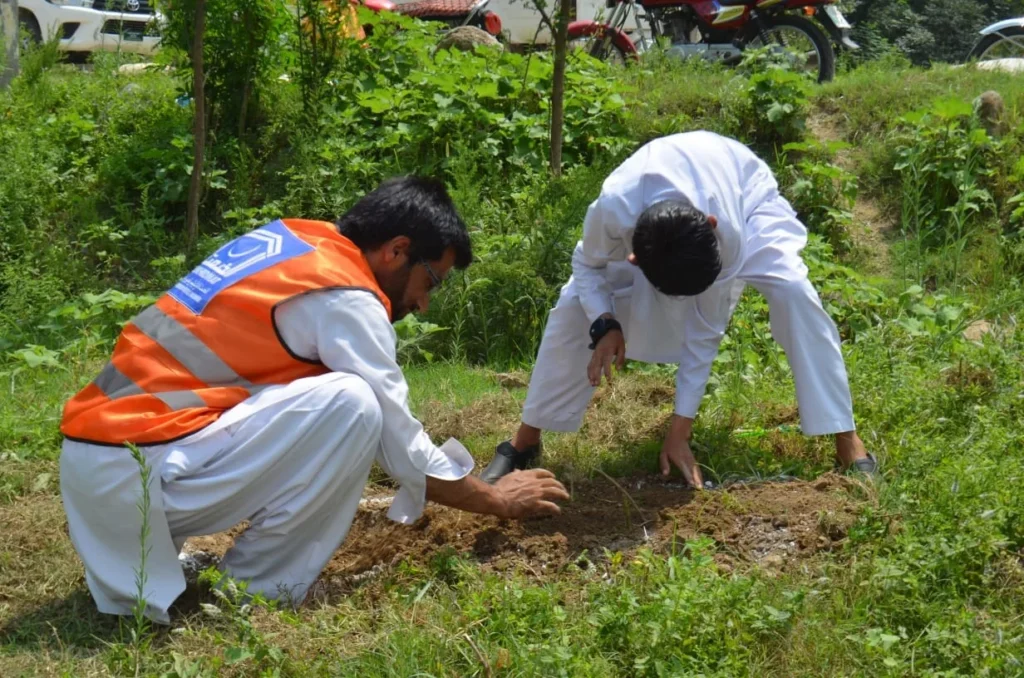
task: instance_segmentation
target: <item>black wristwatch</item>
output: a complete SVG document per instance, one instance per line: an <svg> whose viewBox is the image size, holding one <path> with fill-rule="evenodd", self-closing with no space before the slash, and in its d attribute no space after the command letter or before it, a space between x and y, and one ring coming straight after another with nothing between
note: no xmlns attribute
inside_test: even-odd
<svg viewBox="0 0 1024 678"><path fill-rule="evenodd" d="M609 331L615 330L622 331L621 324L613 318L598 318L591 326L589 332L592 342L589 347L593 351L598 343Z"/></svg>

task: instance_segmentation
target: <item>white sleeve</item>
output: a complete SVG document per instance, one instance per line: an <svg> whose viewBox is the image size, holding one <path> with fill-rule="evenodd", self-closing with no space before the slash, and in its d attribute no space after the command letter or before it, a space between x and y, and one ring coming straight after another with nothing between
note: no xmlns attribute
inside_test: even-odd
<svg viewBox="0 0 1024 678"><path fill-rule="evenodd" d="M675 414L691 419L695 417L705 392L711 369L737 300L739 287L726 283L712 288L697 296L687 298L683 319L683 344L676 381Z"/></svg>
<svg viewBox="0 0 1024 678"><path fill-rule="evenodd" d="M616 217L600 198L589 206L584 222L582 239L575 248L572 259L572 269L580 302L591 323L601 315L613 312L612 287L608 280L606 268L609 262L625 260L630 250L630 245L624 241L622 231Z"/></svg>
<svg viewBox="0 0 1024 678"><path fill-rule="evenodd" d="M277 315L278 327L283 340L295 353L299 343L305 345L304 357L319 360L332 371L352 373L363 378L375 393L383 414L383 430L377 460L402 486L389 511L389 517L400 522L411 523L421 515L426 502L426 476L447 480L457 480L467 475L473 468L473 458L454 440L442 449L434 445L418 420L413 417L408 405L408 386L396 359L396 335L383 306L370 292L359 290L326 290L298 298L279 310ZM310 336L311 327L316 331Z"/></svg>

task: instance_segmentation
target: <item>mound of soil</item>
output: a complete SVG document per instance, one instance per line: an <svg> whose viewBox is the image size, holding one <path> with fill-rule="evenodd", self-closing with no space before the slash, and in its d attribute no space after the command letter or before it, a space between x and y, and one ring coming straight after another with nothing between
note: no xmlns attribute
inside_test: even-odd
<svg viewBox="0 0 1024 678"><path fill-rule="evenodd" d="M404 559L424 566L439 552L450 548L480 563L481 567L495 571L518 571L541 578L556 575L568 568L586 568L604 558L605 550L627 552L642 546L666 553L680 546L682 540L707 535L718 544L716 559L722 569L758 565L773 571L787 570L816 553L840 546L856 516L857 505L846 490L848 480L828 474L813 482L796 481L733 486L726 490L696 492L656 476L616 481L600 479L571 488L573 496L559 516L522 521L505 521L435 506L428 509L420 520L408 527L387 520L388 500L379 498L364 500L345 543L326 568L323 579L330 589L347 588ZM190 540L190 547L222 553L232 543L229 534Z"/></svg>

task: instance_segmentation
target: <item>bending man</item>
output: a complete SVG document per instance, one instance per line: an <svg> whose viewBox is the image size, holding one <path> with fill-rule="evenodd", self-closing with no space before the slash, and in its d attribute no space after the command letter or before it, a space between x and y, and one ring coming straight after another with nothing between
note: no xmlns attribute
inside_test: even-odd
<svg viewBox="0 0 1024 678"><path fill-rule="evenodd" d="M466 268L472 259L467 231L442 185L429 180L406 178L388 181L361 200L336 224L294 219L273 222L226 244L124 327L110 360L97 377L66 405L62 424L61 487L72 540L85 565L87 585L102 613L131 614L139 558L141 474L125 443L138 445L151 471L146 599L148 616L166 623L169 607L186 586L178 555L187 537L223 531L246 519L250 525L225 557L220 567L267 597L301 601L348 532L374 460L402 485L388 516L407 523L419 517L427 499L469 511L513 518L559 510L553 502L569 496L548 471L515 474L492 487L469 475L474 461L455 440L436 448L407 408L407 385L396 361L396 336L391 324L412 311L426 312L430 294L453 268Z"/></svg>
<svg viewBox="0 0 1024 678"><path fill-rule="evenodd" d="M627 358L650 362L679 363L674 415L660 454L662 473L669 473L671 463L680 468L689 482L699 486L703 479L690 447L692 427L718 347L744 287L749 283L768 300L773 337L783 345L794 375L802 428L807 435L836 434L836 452L841 465L868 473L876 472L876 462L855 432L851 398L837 329L823 308L800 255L808 234L783 196L768 166L741 143L709 132L693 132L657 139L645 145L607 178L596 201L589 208L573 258L573 274L549 317L524 406L521 426L511 441L502 443L481 478L492 483L511 471L531 466L538 456L542 430L575 431L580 427L585 410L602 375L611 380L613 364L621 368Z"/></svg>

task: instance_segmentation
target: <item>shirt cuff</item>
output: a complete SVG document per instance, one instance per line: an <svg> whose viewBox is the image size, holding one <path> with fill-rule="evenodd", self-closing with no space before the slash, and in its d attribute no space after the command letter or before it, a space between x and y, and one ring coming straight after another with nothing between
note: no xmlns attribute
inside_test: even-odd
<svg viewBox="0 0 1024 678"><path fill-rule="evenodd" d="M675 402L675 414L684 417L692 419L696 417L701 402L703 398L703 389L700 391L693 391L681 389L677 387Z"/></svg>
<svg viewBox="0 0 1024 678"><path fill-rule="evenodd" d="M445 443L438 447L428 460L424 475L413 482L404 482L392 502L388 515L391 520L404 524L411 524L421 516L426 504L426 477L431 477L447 481L459 480L468 475L474 467L474 461L468 450L456 438L449 438Z"/></svg>
<svg viewBox="0 0 1024 678"><path fill-rule="evenodd" d="M581 305L591 324L598 319L601 315L608 313L614 314L614 309L612 299L607 298L600 294L588 294L579 296Z"/></svg>

